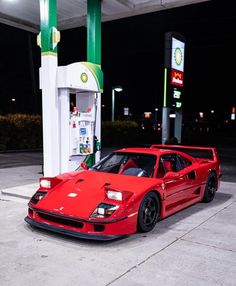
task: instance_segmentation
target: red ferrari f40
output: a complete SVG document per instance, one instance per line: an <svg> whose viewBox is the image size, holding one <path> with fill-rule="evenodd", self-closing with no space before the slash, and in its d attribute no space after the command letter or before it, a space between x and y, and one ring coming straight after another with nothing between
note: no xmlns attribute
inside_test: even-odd
<svg viewBox="0 0 236 286"><path fill-rule="evenodd" d="M220 185L219 181L221 174L220 162L215 148L166 145L153 145L149 148L126 148L115 151L91 167L87 167L85 163L77 171L61 174L52 178L44 177L40 178L40 186L29 202L28 215L24 220L32 226L76 237L90 239L109 240L138 232L148 232L152 230L158 221L171 215L191 205L201 202L208 203L212 201Z"/></svg>

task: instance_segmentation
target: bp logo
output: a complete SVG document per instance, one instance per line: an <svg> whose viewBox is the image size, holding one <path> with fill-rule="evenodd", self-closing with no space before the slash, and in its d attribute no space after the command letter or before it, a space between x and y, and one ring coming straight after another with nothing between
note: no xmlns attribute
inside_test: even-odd
<svg viewBox="0 0 236 286"><path fill-rule="evenodd" d="M181 64L183 59L182 52L180 48L176 48L174 54L175 62L179 67Z"/></svg>
<svg viewBox="0 0 236 286"><path fill-rule="evenodd" d="M82 82L85 83L88 81L88 75L86 73L82 73L80 77Z"/></svg>

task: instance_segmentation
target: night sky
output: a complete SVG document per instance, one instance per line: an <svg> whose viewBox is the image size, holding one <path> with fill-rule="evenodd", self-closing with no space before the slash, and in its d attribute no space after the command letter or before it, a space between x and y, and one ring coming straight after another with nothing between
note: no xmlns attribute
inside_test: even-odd
<svg viewBox="0 0 236 286"><path fill-rule="evenodd" d="M163 90L164 40L165 32L174 31L178 32L185 36L186 40L185 69L185 86L183 102L183 110L186 115L201 111L209 112L213 109L224 118L229 118L232 105L236 103L234 71L236 65L235 52L235 39L236 11L232 6L234 1L227 1L227 8L222 1L212 1L194 5L192 5L104 23L102 25L102 68L104 72L105 87L102 102L105 106L103 110L103 119L109 119L111 107L111 89L113 85L122 85L124 91L116 95L116 111L121 114L123 107L127 106L134 115L146 111L154 111L155 107L161 107L163 102ZM41 100L38 88L38 71L40 64L40 51L36 44L36 35L8 26L0 23L0 50L1 54L0 67L0 113L15 112L41 113ZM86 60L86 28L83 27L62 32L59 47L59 65L66 65L73 62ZM29 45L32 45L32 57L30 53ZM10 98L16 98L16 102L11 102Z"/></svg>

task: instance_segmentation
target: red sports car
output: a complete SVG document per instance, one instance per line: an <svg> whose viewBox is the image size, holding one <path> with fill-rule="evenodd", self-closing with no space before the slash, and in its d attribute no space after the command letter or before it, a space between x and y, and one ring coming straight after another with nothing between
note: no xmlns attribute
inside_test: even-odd
<svg viewBox="0 0 236 286"><path fill-rule="evenodd" d="M25 219L30 225L56 232L82 238L102 240L109 240L137 232L147 232L153 229L158 220L162 219L191 205L201 201L208 202L212 201L219 186L219 179L221 175L221 170L218 156L215 148L192 147L184 146L153 145L149 148L127 148L116 151L107 156L92 167L88 167L82 162L82 170L62 174L52 178L41 177L39 190L34 194L29 203L28 215Z"/></svg>

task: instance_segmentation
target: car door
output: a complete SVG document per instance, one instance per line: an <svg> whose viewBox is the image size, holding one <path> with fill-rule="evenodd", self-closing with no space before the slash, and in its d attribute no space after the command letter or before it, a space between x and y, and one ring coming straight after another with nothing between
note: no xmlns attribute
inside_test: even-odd
<svg viewBox="0 0 236 286"><path fill-rule="evenodd" d="M165 212L170 213L174 212L180 205L184 203L186 193L184 192L187 187L187 185L186 176L181 172L181 168L176 154L165 154L160 157L159 161L159 165L157 175L157 177L161 177L160 173L164 173L165 173L163 177L165 202ZM164 168L164 172L163 171Z"/></svg>
<svg viewBox="0 0 236 286"><path fill-rule="evenodd" d="M200 196L200 193L201 187L199 184L198 180L197 171L194 164L182 155L177 155L179 162L180 165L182 166L180 172L185 178L187 186L185 193L186 200L190 200L195 199Z"/></svg>

